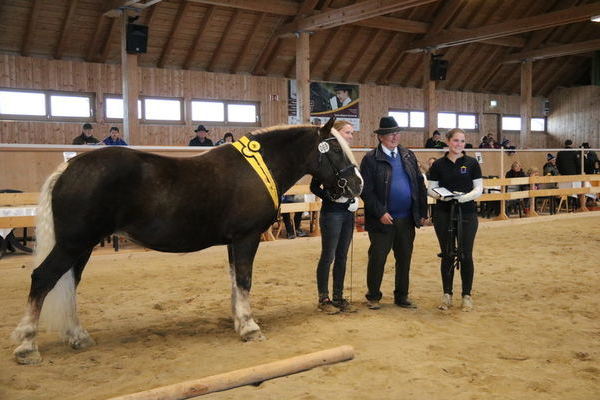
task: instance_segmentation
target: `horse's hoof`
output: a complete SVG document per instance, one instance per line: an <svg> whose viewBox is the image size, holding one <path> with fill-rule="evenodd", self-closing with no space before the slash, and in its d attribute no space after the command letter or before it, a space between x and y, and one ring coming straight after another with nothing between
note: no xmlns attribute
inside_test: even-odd
<svg viewBox="0 0 600 400"><path fill-rule="evenodd" d="M241 336L242 340L242 341L246 342L255 341L262 341L266 340L266 338L262 333L260 330L256 330L249 332Z"/></svg>
<svg viewBox="0 0 600 400"><path fill-rule="evenodd" d="M17 363L23 365L36 365L41 363L42 359L41 355L37 349L30 349L28 350L23 350L15 351L14 355Z"/></svg>
<svg viewBox="0 0 600 400"><path fill-rule="evenodd" d="M71 341L69 341L69 344L72 349L77 350L83 349L96 345L96 343L92 338L91 336L84 336Z"/></svg>

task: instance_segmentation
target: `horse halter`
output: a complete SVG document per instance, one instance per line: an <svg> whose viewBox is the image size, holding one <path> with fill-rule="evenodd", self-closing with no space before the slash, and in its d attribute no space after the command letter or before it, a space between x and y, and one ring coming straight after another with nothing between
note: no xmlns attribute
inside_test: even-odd
<svg viewBox="0 0 600 400"><path fill-rule="evenodd" d="M333 171L336 178L336 182L337 188L341 189L339 195L336 191L335 195L339 198L346 188L348 184L348 180L342 175L355 168L355 165L350 162L349 165L339 170L336 165L332 161L330 155L330 146L328 142L333 140L337 141L337 137L331 137L326 139L325 139L319 143L318 148L320 154L319 157L319 168L321 167L324 155L327 160ZM345 153L344 158L347 162L349 160Z"/></svg>

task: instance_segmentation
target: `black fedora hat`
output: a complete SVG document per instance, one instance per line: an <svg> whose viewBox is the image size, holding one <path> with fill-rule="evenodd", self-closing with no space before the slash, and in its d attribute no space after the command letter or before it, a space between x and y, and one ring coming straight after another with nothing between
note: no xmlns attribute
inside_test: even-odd
<svg viewBox="0 0 600 400"><path fill-rule="evenodd" d="M390 116L385 117L381 117L379 125L379 129L378 129L373 132L380 135L384 135L399 132L401 131L401 129L394 118Z"/></svg>
<svg viewBox="0 0 600 400"><path fill-rule="evenodd" d="M205 127L204 125L198 125L197 129L195 130L194 131L194 132L198 132L203 131L208 133L209 132Z"/></svg>

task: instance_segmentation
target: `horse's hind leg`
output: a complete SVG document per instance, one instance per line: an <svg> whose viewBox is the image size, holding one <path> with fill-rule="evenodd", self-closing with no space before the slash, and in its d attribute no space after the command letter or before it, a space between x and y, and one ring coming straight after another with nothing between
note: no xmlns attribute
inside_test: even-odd
<svg viewBox="0 0 600 400"><path fill-rule="evenodd" d="M260 234L251 235L240 240L234 240L232 244L228 245L228 249L232 287L232 311L235 329L244 341L263 340L264 338L259 326L254 320L252 314L249 297L252 280L252 268L254 259L260 239Z"/></svg>
<svg viewBox="0 0 600 400"><path fill-rule="evenodd" d="M31 285L26 313L12 335L13 339L21 343L14 352L17 362L21 364L38 364L41 360L36 341L39 319L45 299L51 304L47 304L48 312L48 321L52 328L58 329L62 335L73 347L80 348L93 343L88 334L80 327L76 314L75 291L75 281L79 280L83 267L89 258L91 250L81 251L78 256L55 246L43 262L33 271Z"/></svg>

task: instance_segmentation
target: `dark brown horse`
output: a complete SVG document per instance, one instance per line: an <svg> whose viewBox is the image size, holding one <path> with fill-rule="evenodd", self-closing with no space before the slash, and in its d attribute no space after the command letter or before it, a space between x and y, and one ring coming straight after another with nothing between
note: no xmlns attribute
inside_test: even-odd
<svg viewBox="0 0 600 400"><path fill-rule="evenodd" d="M249 299L253 262L262 233L271 225L277 214L280 196L305 174L316 176L334 196L355 197L362 191L362 181L349 147L332 127L333 119L323 127L307 126L275 127L254 132L236 144L220 146L196 157L184 158L169 158L121 147L104 148L77 156L62 166L48 178L42 190L38 215L36 268L33 272L27 311L12 336L20 343L14 353L19 363L30 364L42 361L35 342L42 305L50 327L58 331L68 344L75 348L83 348L95 343L79 322L76 312L75 290L94 246L104 237L117 232L146 247L164 252L190 252L221 244L227 244L232 282L232 306L235 329L244 340L262 339L262 334L252 315ZM273 184L270 192L257 171L250 164L260 158L260 163Z"/></svg>

